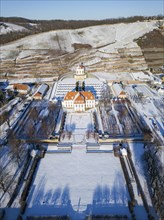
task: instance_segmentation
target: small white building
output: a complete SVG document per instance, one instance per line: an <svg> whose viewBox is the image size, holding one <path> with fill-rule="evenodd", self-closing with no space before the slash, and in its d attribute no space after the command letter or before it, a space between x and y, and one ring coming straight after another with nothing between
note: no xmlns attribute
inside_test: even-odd
<svg viewBox="0 0 164 220"><path fill-rule="evenodd" d="M86 77L85 68L83 64L80 64L77 68L75 74L74 73L74 78L77 80L84 80Z"/></svg>
<svg viewBox="0 0 164 220"><path fill-rule="evenodd" d="M86 110L87 109L94 108L95 106L95 99L94 95L90 92L84 91L80 92L76 92L70 91L72 92L68 92L64 98L63 102L62 103L63 108L69 109L73 109L76 112L82 112Z"/></svg>
<svg viewBox="0 0 164 220"><path fill-rule="evenodd" d="M41 84L36 91L33 96L34 99L41 100L46 93L48 89L48 85L46 84Z"/></svg>
<svg viewBox="0 0 164 220"><path fill-rule="evenodd" d="M120 84L116 83L112 85L112 90L114 95L118 98L123 98L121 99L127 98L127 94L126 93L123 89Z"/></svg>
<svg viewBox="0 0 164 220"><path fill-rule="evenodd" d="M159 94L164 95L164 88L159 88L158 91Z"/></svg>
<svg viewBox="0 0 164 220"><path fill-rule="evenodd" d="M30 91L30 87L28 85L24 84L20 84L16 83L17 84L13 84L13 90L14 90L22 94L26 94Z"/></svg>

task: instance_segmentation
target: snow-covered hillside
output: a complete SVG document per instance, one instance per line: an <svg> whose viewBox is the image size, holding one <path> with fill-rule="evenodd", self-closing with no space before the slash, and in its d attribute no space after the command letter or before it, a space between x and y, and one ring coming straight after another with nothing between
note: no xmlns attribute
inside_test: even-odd
<svg viewBox="0 0 164 220"><path fill-rule="evenodd" d="M137 22L128 24L124 24L106 25L96 26L79 29L73 30L64 30L52 31L31 36L21 39L13 43L11 43L6 46L2 46L0 50L27 49L31 50L42 49L48 49L61 50L64 52L73 52L74 50L73 44L88 44L92 46L92 48L102 47L107 45L116 43L125 44L132 42L135 39L152 30L156 27L155 20L151 22Z"/></svg>
<svg viewBox="0 0 164 220"><path fill-rule="evenodd" d="M51 31L29 36L7 44L0 47L1 65L0 72L3 78L8 73L8 77L17 77L21 78L30 77L50 77L67 73L75 67L79 62L83 62L91 72L113 72L125 72L133 70L143 70L147 69L147 63L146 63L141 49L134 40L142 36L146 33L148 33L157 28L156 21L145 22L137 22L124 24L124 23L109 25L103 25L95 26L72 30L63 30Z"/></svg>
<svg viewBox="0 0 164 220"><path fill-rule="evenodd" d="M5 34L10 32L23 31L27 31L27 29L19 25L12 24L12 23L3 22L1 23L0 24L0 35Z"/></svg>

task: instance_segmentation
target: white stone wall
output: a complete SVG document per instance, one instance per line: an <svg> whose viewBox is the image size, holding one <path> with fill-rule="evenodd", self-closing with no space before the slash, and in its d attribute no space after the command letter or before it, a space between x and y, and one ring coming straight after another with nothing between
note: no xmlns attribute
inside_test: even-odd
<svg viewBox="0 0 164 220"><path fill-rule="evenodd" d="M86 108L94 108L95 106L95 100L86 100Z"/></svg>
<svg viewBox="0 0 164 220"><path fill-rule="evenodd" d="M66 100L62 102L62 106L65 108L72 109L75 111L85 111L87 107L88 108L94 108L95 106L95 100L86 100L86 103L80 104L81 103L77 104L78 103L74 104L73 101L73 100Z"/></svg>
<svg viewBox="0 0 164 220"><path fill-rule="evenodd" d="M67 100L69 101L66 100L62 102L63 106L63 107L68 108L73 108L73 100Z"/></svg>
<svg viewBox="0 0 164 220"><path fill-rule="evenodd" d="M74 111L85 111L85 103L83 104L74 104Z"/></svg>
<svg viewBox="0 0 164 220"><path fill-rule="evenodd" d="M22 90L18 89L17 91L22 94L27 94L29 92L26 90Z"/></svg>

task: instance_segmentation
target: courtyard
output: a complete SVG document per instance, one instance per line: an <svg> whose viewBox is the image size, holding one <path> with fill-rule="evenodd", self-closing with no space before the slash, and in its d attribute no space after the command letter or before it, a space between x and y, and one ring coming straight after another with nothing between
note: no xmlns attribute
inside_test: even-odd
<svg viewBox="0 0 164 220"><path fill-rule="evenodd" d="M74 113L76 112L68 112L66 118L64 129L61 139L62 142L81 143L85 143L88 141L90 141L95 142L94 131L94 125L93 116L92 112Z"/></svg>

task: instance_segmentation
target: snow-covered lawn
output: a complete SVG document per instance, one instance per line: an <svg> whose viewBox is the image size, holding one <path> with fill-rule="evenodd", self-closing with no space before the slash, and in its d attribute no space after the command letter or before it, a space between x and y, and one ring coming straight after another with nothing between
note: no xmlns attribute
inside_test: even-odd
<svg viewBox="0 0 164 220"><path fill-rule="evenodd" d="M92 113L68 113L65 126L65 130L70 131L71 131L75 134L86 134L84 133L88 130L93 131L94 127L93 129L93 118Z"/></svg>
<svg viewBox="0 0 164 220"><path fill-rule="evenodd" d="M71 215L73 220L75 212L83 211L85 215L89 213L89 210L94 213L115 214L125 214L129 215L127 204L129 197L125 184L125 179L124 179L120 163L118 158L114 157L114 155L110 153L86 153L86 149L82 147L73 149L72 153L54 154L46 154L44 158L41 161L28 198L28 205L26 215L46 215L57 214L61 215L66 214Z"/></svg>
<svg viewBox="0 0 164 220"><path fill-rule="evenodd" d="M154 98L160 97L157 91L152 89L148 86L145 84L138 84L134 85L126 85L125 89L128 95L128 97L132 98L133 99L138 96L139 93L142 93L143 97L146 98L152 98L156 97Z"/></svg>
<svg viewBox="0 0 164 220"><path fill-rule="evenodd" d="M100 79L103 80L111 81L120 80L132 80L132 78L128 72L123 72L124 71L120 72L113 72L115 73L109 72L96 72L92 74L94 75Z"/></svg>
<svg viewBox="0 0 164 220"><path fill-rule="evenodd" d="M147 97L153 97L154 95L158 95L158 94L154 89L154 91L150 89L147 85L137 85L136 88L135 88L138 93L140 92L143 93L144 96Z"/></svg>
<svg viewBox="0 0 164 220"><path fill-rule="evenodd" d="M71 132L72 137L69 139L65 136L63 141L66 142L70 142L70 141L74 143L78 143L85 142L86 140L86 132L92 132L94 131L94 127L93 116L91 112L79 113L75 113L71 112L73 113L68 113L66 119L64 130L66 132ZM93 142L95 142L94 138L92 141Z"/></svg>
<svg viewBox="0 0 164 220"><path fill-rule="evenodd" d="M153 79L152 76L149 75L144 73L145 72L139 71L141 72L135 72L131 73L132 78L135 80L145 81L149 81Z"/></svg>

